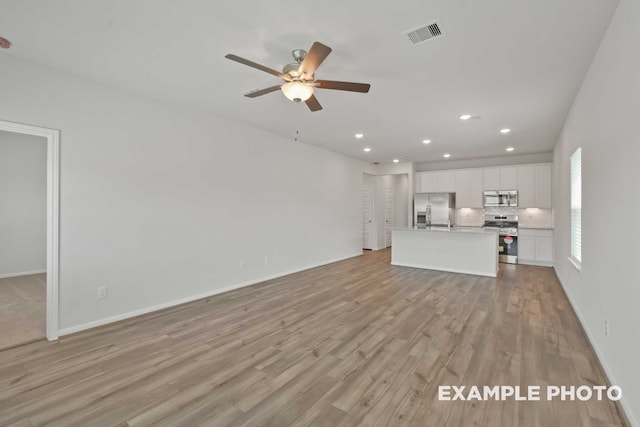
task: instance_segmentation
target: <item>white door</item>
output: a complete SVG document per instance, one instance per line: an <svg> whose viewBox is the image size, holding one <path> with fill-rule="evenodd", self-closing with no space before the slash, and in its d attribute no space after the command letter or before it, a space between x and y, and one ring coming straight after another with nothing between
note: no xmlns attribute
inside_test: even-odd
<svg viewBox="0 0 640 427"><path fill-rule="evenodd" d="M394 211L394 192L393 187L385 187L385 202L384 206L385 212L385 247L390 247L392 244L391 240L393 223Z"/></svg>
<svg viewBox="0 0 640 427"><path fill-rule="evenodd" d="M372 249L372 232L373 222L372 224L373 216L373 186L369 185L362 185L362 202L363 238L363 249Z"/></svg>

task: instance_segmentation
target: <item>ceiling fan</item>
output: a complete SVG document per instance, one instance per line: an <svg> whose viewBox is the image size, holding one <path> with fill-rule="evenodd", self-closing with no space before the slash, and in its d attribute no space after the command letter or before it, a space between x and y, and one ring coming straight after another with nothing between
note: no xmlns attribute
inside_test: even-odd
<svg viewBox="0 0 640 427"><path fill-rule="evenodd" d="M314 88L327 89L367 93L370 88L369 84L314 79L314 74L316 70L333 49L318 42L314 42L308 53L302 49L296 49L291 52L296 62L288 64L284 67L282 72L264 66L232 54L226 54L226 58L260 70L279 77L286 83L259 90L253 91L245 95L250 98L261 96L281 89L287 98L295 102L305 102L311 111L320 111L322 107L314 95Z"/></svg>

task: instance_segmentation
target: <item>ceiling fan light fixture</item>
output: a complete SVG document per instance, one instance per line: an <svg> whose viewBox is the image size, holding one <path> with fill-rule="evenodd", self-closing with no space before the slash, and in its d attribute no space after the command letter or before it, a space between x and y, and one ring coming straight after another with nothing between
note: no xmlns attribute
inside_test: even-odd
<svg viewBox="0 0 640 427"><path fill-rule="evenodd" d="M285 96L289 99L295 102L302 102L308 100L313 94L313 86L304 83L299 81L292 81L286 83L282 85L281 89Z"/></svg>

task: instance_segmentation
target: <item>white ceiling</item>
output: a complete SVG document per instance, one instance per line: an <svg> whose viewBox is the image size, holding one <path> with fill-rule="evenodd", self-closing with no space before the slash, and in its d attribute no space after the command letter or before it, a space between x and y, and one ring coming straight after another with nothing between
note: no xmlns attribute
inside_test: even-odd
<svg viewBox="0 0 640 427"><path fill-rule="evenodd" d="M416 162L441 161L444 152L450 152L452 160L508 155L503 149L513 145L515 154L548 152L553 148L569 108L619 0L405 0L397 2L375 2L362 0L313 2L297 0L252 1L166 0L61 0L46 2L39 0L0 0L0 35L13 41L12 50L0 54L12 54L162 100L205 107L231 118L291 139L299 130L301 141L370 161L390 162L393 157L410 156ZM230 52L278 70L292 60L291 49L308 48L316 39L334 49L316 73L316 78L371 83L369 94L322 90L315 92L324 110L311 113L304 104L294 104L278 91L252 100L241 95L247 91L280 83L276 77L225 59L224 55ZM402 32L439 18L446 36L420 45L411 45ZM461 122L457 116L466 112L483 118ZM498 132L503 126L513 129L507 136ZM366 134L361 141L352 137L357 131ZM428 147L420 142L427 137L433 141ZM369 154L362 151L364 145L373 148Z"/></svg>

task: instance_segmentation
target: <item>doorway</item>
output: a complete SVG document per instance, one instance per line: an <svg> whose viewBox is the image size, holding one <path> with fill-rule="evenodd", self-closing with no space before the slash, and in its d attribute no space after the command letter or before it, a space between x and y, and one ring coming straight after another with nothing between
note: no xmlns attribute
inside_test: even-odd
<svg viewBox="0 0 640 427"><path fill-rule="evenodd" d="M384 247L386 248L391 247L392 243L392 229L394 226L394 216L395 208L394 189L393 185L387 185L384 189Z"/></svg>
<svg viewBox="0 0 640 427"><path fill-rule="evenodd" d="M368 250L374 249L375 236L376 236L374 225L374 206L375 176L367 174L363 174L362 195L362 225L363 241L362 245L363 249Z"/></svg>
<svg viewBox="0 0 640 427"><path fill-rule="evenodd" d="M53 340L58 339L58 240L59 220L58 216L59 196L59 131L50 129L10 122L0 121L0 156L2 180L0 184L0 245L4 245L0 250L0 322L0 349L8 348L42 338Z"/></svg>
<svg viewBox="0 0 640 427"><path fill-rule="evenodd" d="M408 227L409 199L408 174L404 173L399 174L373 175L363 173L362 188L362 204L363 249L377 250L392 247L392 228L397 227Z"/></svg>

